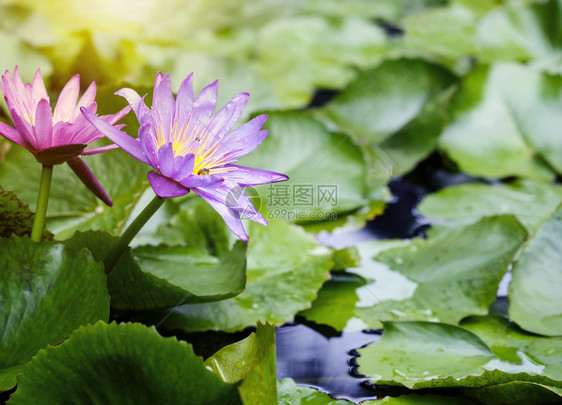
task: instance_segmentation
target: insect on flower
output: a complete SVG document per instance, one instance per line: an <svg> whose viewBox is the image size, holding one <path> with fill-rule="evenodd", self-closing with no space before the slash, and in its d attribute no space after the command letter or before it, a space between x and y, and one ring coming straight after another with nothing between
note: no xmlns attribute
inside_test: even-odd
<svg viewBox="0 0 562 405"><path fill-rule="evenodd" d="M82 108L83 114L95 127L132 156L156 169L148 173L149 182L157 195L162 198L167 198L185 195L191 190L203 198L220 214L234 234L244 241L248 239L241 220L241 213L256 222L267 225L266 221L243 192L244 187L283 181L289 179L285 175L265 170L235 165L238 159L257 148L269 133L261 128L268 116L261 115L231 131L232 127L240 117L248 101L248 93L240 93L213 115L217 100L218 84L217 80L203 88L198 96L194 98L191 74L183 81L175 99L172 93L170 76L158 72L154 85L152 109L147 107L142 97L132 89L123 88L115 93L124 97L132 107L140 124L138 138L134 138L98 118L92 111Z"/></svg>
<svg viewBox="0 0 562 405"><path fill-rule="evenodd" d="M89 169L79 156L100 153L116 147L115 145L89 149L84 149L91 143L105 136L88 122L80 112L81 107L93 113L98 109L95 101L96 85L93 81L79 100L80 79L78 74L72 77L61 91L53 113L51 108L50 100L39 69L36 72L32 82L24 84L16 65L13 77L8 70L2 76L0 90L4 96L15 128L0 121L0 134L30 151L41 164L50 166L67 162L83 183L99 198L111 206L111 201ZM114 124L130 111L130 106L115 114L99 117L110 126ZM121 128L125 125L118 125L117 128Z"/></svg>

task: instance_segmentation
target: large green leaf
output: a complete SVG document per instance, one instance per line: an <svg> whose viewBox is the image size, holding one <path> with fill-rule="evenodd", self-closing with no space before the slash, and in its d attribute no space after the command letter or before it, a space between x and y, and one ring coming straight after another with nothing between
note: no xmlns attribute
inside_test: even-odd
<svg viewBox="0 0 562 405"><path fill-rule="evenodd" d="M502 405L511 403L515 397L519 403L532 404L551 405L560 404L562 401L562 388L555 387L524 381L515 381L506 383L477 388L473 388L466 390L466 395L477 399L488 405Z"/></svg>
<svg viewBox="0 0 562 405"><path fill-rule="evenodd" d="M452 102L452 119L440 138L440 145L462 170L471 175L488 178L515 176L543 179L551 179L553 175L550 169L541 158L546 159L556 170L561 171L562 139L558 132L562 122L559 112L562 107L562 77L548 74L533 66L526 66L513 63L503 63L487 67L476 68L465 80L459 92Z"/></svg>
<svg viewBox="0 0 562 405"><path fill-rule="evenodd" d="M381 384L401 385L415 389L433 387L481 387L507 383L513 381L528 381L556 387L562 387L560 380L561 367L560 356L562 345L562 339L546 338L538 338L519 332L506 321L498 318L488 317L473 317L463 324L466 329L446 324L422 322L385 322L383 337L378 341L360 350L359 371L371 378L373 382Z"/></svg>
<svg viewBox="0 0 562 405"><path fill-rule="evenodd" d="M475 402L469 399L462 397L458 394L454 395L439 395L430 393L422 394L415 394L402 395L398 397L392 397L388 396L379 401L373 403L373 405L377 404L394 405L480 405L480 402Z"/></svg>
<svg viewBox="0 0 562 405"><path fill-rule="evenodd" d="M121 150L112 150L98 155L86 156L83 159L113 201L114 207L107 207L85 187L67 165L58 165L54 170L52 185L47 214L48 218L47 227L60 239L68 238L77 230L97 229L117 233L122 229L134 205L148 184L146 180L147 167ZM0 166L0 182L4 188L13 191L34 210L41 171L41 166L27 150L14 145Z"/></svg>
<svg viewBox="0 0 562 405"><path fill-rule="evenodd" d="M77 250L66 247L59 243L49 243L38 244L27 238L12 237L1 241L0 248L0 336L0 391L12 388L16 383L16 375L38 350L49 344L55 344L63 340L77 327L109 317L109 298L103 266L95 261L86 249Z"/></svg>
<svg viewBox="0 0 562 405"><path fill-rule="evenodd" d="M383 320L424 320L457 323L463 318L472 314L486 314L491 303L495 300L498 285L516 253L526 237L526 232L512 216L487 217L477 223L434 238L415 240L408 244L388 249L388 242L381 245L380 241L369 241L358 246L362 257L362 267L348 270L372 281L366 282L357 276L354 280L349 274L344 278L336 278L325 285L311 309L301 313L309 319L328 324L340 330L343 326L367 328L380 328Z"/></svg>
<svg viewBox="0 0 562 405"><path fill-rule="evenodd" d="M266 25L255 34L257 40L251 64L265 79L273 84L282 102L288 107L298 107L307 105L315 88L340 88L346 85L356 74L354 67L366 67L378 61L386 47L386 39L382 29L371 22L358 16L328 19L317 16L301 16L293 18L279 18Z"/></svg>
<svg viewBox="0 0 562 405"><path fill-rule="evenodd" d="M306 404L313 405L348 405L352 403L345 400L336 400L324 393L322 393L312 388L307 387L297 386L293 380L289 378L286 378L282 380L278 380L277 384L278 396L278 404L281 405ZM372 403L370 400L364 404Z"/></svg>
<svg viewBox="0 0 562 405"><path fill-rule="evenodd" d="M332 266L332 254L328 249L316 242L315 238L298 226L283 222L271 221L268 227L252 223L249 228L250 241L249 242L246 289L243 293L231 299L210 303L179 306L166 311L158 311L143 315L142 319L160 325L169 330L199 331L209 329L218 329L228 331L239 330L255 324L258 320L263 322L267 321L277 325L292 320L297 312L308 307L317 296L317 292L329 276L329 271Z"/></svg>
<svg viewBox="0 0 562 405"><path fill-rule="evenodd" d="M194 354L191 346L174 338L162 338L154 329L138 324L107 324L100 322L93 326L81 328L74 332L66 342L56 347L50 347L38 353L18 380L18 389L10 398L9 404L21 404L36 403L39 397L42 403L99 403L137 404L142 403L171 403L210 404L214 403L241 404L235 385L226 384L204 367L203 361Z"/></svg>
<svg viewBox="0 0 562 405"><path fill-rule="evenodd" d="M562 252L559 246L562 229L562 206L559 206L552 216L542 223L534 236L526 246L518 261L513 268L513 277L509 286L509 317L527 331L550 336L562 335Z"/></svg>
<svg viewBox="0 0 562 405"><path fill-rule="evenodd" d="M550 58L562 51L562 30L559 23L562 18L562 4L557 0L547 0L528 5L523 2L514 2L495 9L482 18L478 25L474 40L479 50L479 57L487 63L502 60L524 60Z"/></svg>
<svg viewBox="0 0 562 405"><path fill-rule="evenodd" d="M228 298L243 292L245 283L246 247L243 242L237 242L230 251L218 256L201 247L175 246L160 245L138 247L132 252L136 259L132 256L130 251L124 253L115 265L108 279L108 286L111 297L111 307L118 309L127 309L144 310L171 307L182 303L207 302ZM65 244L75 247L88 247L97 260L103 260L118 239L105 232L88 231L90 232L78 232Z"/></svg>
<svg viewBox="0 0 562 405"><path fill-rule="evenodd" d="M556 384L549 384L545 381L535 381L562 388L562 337L544 337L525 332L506 319L497 316L479 317L469 317L461 323L462 327L476 334L484 341L499 360L494 361L493 366L510 373L523 372L536 373L555 380Z"/></svg>
<svg viewBox="0 0 562 405"><path fill-rule="evenodd" d="M323 110L323 114L335 123L342 130L361 143L378 144L406 126L423 110L425 105L434 97L450 86L454 78L452 74L444 68L418 60L400 59L388 61L373 69L364 72L341 93Z"/></svg>
<svg viewBox="0 0 562 405"><path fill-rule="evenodd" d="M553 185L524 179L514 181L507 184L497 184L489 185L478 183L465 184L448 187L425 197L418 207L419 211L430 220L433 226L457 227L474 222L485 216L504 214L514 214L531 234L543 219L553 212L562 200L562 187L558 185Z"/></svg>
<svg viewBox="0 0 562 405"><path fill-rule="evenodd" d="M205 361L205 366L227 383L233 383L244 380L238 388L244 405L276 404L277 395L276 384L275 349L275 328L268 324L264 325L258 322L256 332L251 334L245 339L223 348Z"/></svg>
<svg viewBox="0 0 562 405"><path fill-rule="evenodd" d="M245 166L264 168L289 175L290 181L258 187L262 205L267 208L267 219L277 219L302 222L313 221L332 220L349 212L367 206L369 202L366 184L366 166L360 149L345 134L329 132L320 122L302 113L294 112L271 113L264 127L269 130L270 134L259 148L251 154L240 159L240 163Z"/></svg>

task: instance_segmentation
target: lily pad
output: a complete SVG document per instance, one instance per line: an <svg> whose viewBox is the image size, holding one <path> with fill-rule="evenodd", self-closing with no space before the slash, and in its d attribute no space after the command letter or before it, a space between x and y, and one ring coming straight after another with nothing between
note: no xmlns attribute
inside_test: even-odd
<svg viewBox="0 0 562 405"><path fill-rule="evenodd" d="M50 344L56 344L63 340L78 326L109 318L109 298L103 266L94 260L91 254L85 249L75 250L58 243L49 242L41 244L36 243L27 238L12 237L1 241L0 248L0 320L0 391L9 389L16 385L16 376L38 350Z"/></svg>
<svg viewBox="0 0 562 405"><path fill-rule="evenodd" d="M464 184L445 188L424 198L417 208L419 212L431 221L432 226L445 227L457 227L478 221L481 217L504 214L514 214L529 233L533 233L542 220L551 214L562 201L562 187L558 185L553 185L525 179L520 179L506 184L501 183L490 185L479 183Z"/></svg>
<svg viewBox="0 0 562 405"><path fill-rule="evenodd" d="M466 395L474 398L490 405L503 405L510 402L515 398L521 403L531 404L552 405L561 403L562 399L562 388L555 387L524 381L514 381L507 383L477 388L466 390Z"/></svg>
<svg viewBox="0 0 562 405"><path fill-rule="evenodd" d="M435 238L413 240L411 243L370 241L358 245L362 260L362 267L349 269L345 278L335 278L327 283L310 310L300 313L310 320L327 324L339 329L349 324L354 326L359 322L363 328L380 328L384 320L425 320L455 324L468 315L488 313L489 306L495 299L499 283L526 237L525 229L511 216L498 216L483 219L476 223ZM390 249L393 244L404 244Z"/></svg>
<svg viewBox="0 0 562 405"><path fill-rule="evenodd" d="M272 325L257 323L257 331L241 341L223 348L205 361L206 368L217 374L224 382L231 383L242 382L238 389L242 398L244 405L276 403L277 396L276 385L275 346L275 329Z"/></svg>
<svg viewBox="0 0 562 405"><path fill-rule="evenodd" d="M146 310L171 307L182 303L207 302L228 298L243 292L245 283L246 247L243 242L238 242L232 249L219 257L200 247L174 246L163 245L138 247L132 252L126 251L117 262L108 277L108 286L111 297L111 306L116 309ZM73 247L88 247L97 260L103 260L118 238L104 232L96 231L78 232L65 243Z"/></svg>
<svg viewBox="0 0 562 405"><path fill-rule="evenodd" d="M560 236L562 235L562 206L559 206L552 216L542 223L533 237L525 247L518 261L512 271L513 277L509 286L509 317L525 330L542 335L557 336L562 335L562 297L560 293L562 289L562 253L559 247Z"/></svg>
<svg viewBox="0 0 562 405"><path fill-rule="evenodd" d="M478 67L467 76L451 105L452 119L441 135L440 146L459 166L461 170L471 175L486 178L498 178L517 176L545 180L553 179L552 170L543 159L559 172L562 168L560 159L562 140L557 131L562 124L559 112L562 107L562 77L542 72L539 67L522 65L515 63L499 63L489 67Z"/></svg>
<svg viewBox="0 0 562 405"><path fill-rule="evenodd" d="M107 324L99 322L93 326L80 328L72 334L68 340L56 347L50 347L38 353L26 368L23 375L18 378L18 388L9 401L9 405L33 403L39 398L46 403L82 403L86 397L93 403L107 403L134 404L151 402L170 403L183 403L187 400L192 404L226 403L241 404L235 385L226 384L204 367L203 361L194 354L191 346L174 338L163 338L154 329L138 324Z"/></svg>
<svg viewBox="0 0 562 405"><path fill-rule="evenodd" d="M306 404L313 405L350 405L352 402L345 400L335 400L326 394L309 387L297 386L293 380L289 378L286 378L282 380L278 380L277 384L278 396L278 404L281 405ZM367 404L373 403L372 401L362 403Z"/></svg>
<svg viewBox="0 0 562 405"><path fill-rule="evenodd" d="M426 104L452 84L454 80L454 76L444 68L418 60L401 59L383 62L380 66L364 72L330 103L321 112L343 131L361 144L378 144L403 128L420 114Z"/></svg>
<svg viewBox="0 0 562 405"><path fill-rule="evenodd" d="M265 127L271 132L258 150L240 160L241 165L268 169L289 175L290 181L256 187L261 197L261 206L266 209L266 218L302 223L307 222L332 221L367 206L370 202L366 181L367 171L361 150L345 134L329 132L319 121L303 113L293 112L276 112L270 114Z"/></svg>
<svg viewBox="0 0 562 405"><path fill-rule="evenodd" d="M483 17L479 23L474 40L479 49L479 57L486 63L503 60L528 60L549 58L562 51L562 38L560 34L559 22L562 6L558 0L548 0L526 4L527 2L509 2L503 6L496 8Z"/></svg>
<svg viewBox="0 0 562 405"><path fill-rule="evenodd" d="M257 321L268 322L278 325L291 320L297 312L308 307L317 296L317 292L325 281L329 278L329 271L333 264L331 251L316 242L315 238L298 226L283 222L271 221L268 227L252 223L249 227L250 240L248 246L247 282L245 291L236 297L218 302L180 306L164 311L157 311L142 315L140 319L157 324L168 330L199 331L210 329L233 331L254 325Z"/></svg>
<svg viewBox="0 0 562 405"><path fill-rule="evenodd" d="M560 356L562 345L562 339L554 338L538 338L517 331L504 320L491 317L473 317L463 324L463 328L439 323L417 322L385 322L383 335L381 339L365 348L359 350L359 371L371 378L373 382L381 384L400 385L415 389L434 387L484 387L515 381L527 381L560 388L562 384L560 380L561 367Z"/></svg>

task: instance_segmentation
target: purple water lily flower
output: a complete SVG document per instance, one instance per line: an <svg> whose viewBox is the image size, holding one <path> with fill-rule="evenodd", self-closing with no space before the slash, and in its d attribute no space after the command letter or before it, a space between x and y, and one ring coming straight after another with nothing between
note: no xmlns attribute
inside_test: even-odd
<svg viewBox="0 0 562 405"><path fill-rule="evenodd" d="M216 81L208 85L194 98L191 73L182 83L175 99L172 93L170 76L157 73L154 87L152 108L148 108L141 97L134 90L126 88L120 90L115 94L125 97L132 107L140 123L138 138L134 138L105 122L87 109L82 109L85 116L95 127L133 157L156 169L148 173L148 179L156 194L162 198L181 196L192 190L207 201L222 217L234 234L244 241L248 239L241 220L241 213L256 222L267 225L266 221L243 192L244 187L287 180L288 176L270 171L240 166L233 163L253 150L267 137L268 131L261 129L267 116L261 115L231 131L245 108L249 95L244 92L236 96L215 114L213 112L216 106L218 85Z"/></svg>
<svg viewBox="0 0 562 405"><path fill-rule="evenodd" d="M80 179L94 194L108 205L112 205L111 201L102 187L79 156L99 153L117 147L113 145L85 150L88 145L104 136L84 118L79 109L83 108L93 113L98 109L95 101L96 85L93 81L78 102L80 83L79 74L72 77L61 91L53 113L51 109L50 100L39 69L37 70L32 82L24 84L16 65L13 77L8 70L2 76L0 90L4 96L14 124L15 128L0 121L0 134L30 151L41 164L50 166L67 162ZM130 111L130 106L115 114L100 117L108 126L114 124ZM117 128L121 128L125 125L118 125Z"/></svg>

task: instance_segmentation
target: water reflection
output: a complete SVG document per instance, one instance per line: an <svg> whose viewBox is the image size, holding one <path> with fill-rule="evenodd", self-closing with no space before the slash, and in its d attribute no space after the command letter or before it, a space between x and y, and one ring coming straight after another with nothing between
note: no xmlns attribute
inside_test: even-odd
<svg viewBox="0 0 562 405"><path fill-rule="evenodd" d="M278 378L292 377L298 384L311 386L328 393L335 398L343 398L355 401L376 398L375 392L360 384L368 378L353 375L353 369L356 352L352 351L377 340L381 336L375 333L355 332L344 333L340 336L328 337L317 331L303 324L287 324L277 328L277 372Z"/></svg>

